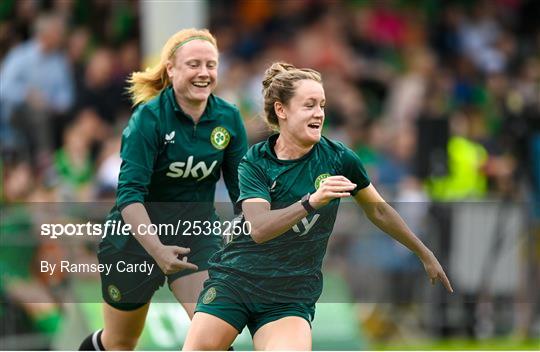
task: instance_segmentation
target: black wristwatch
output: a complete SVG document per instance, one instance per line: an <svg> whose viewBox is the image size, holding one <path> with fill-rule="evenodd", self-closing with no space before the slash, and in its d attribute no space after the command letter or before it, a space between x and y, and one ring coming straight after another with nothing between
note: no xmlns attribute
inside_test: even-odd
<svg viewBox="0 0 540 352"><path fill-rule="evenodd" d="M312 207L309 201L310 199L310 193L307 193L306 195L301 198L301 204L307 212L309 214L310 214L316 211L316 209Z"/></svg>

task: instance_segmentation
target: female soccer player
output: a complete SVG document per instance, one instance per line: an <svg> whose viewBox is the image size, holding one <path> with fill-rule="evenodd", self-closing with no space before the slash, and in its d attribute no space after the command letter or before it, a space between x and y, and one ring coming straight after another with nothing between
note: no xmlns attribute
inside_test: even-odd
<svg viewBox="0 0 540 352"><path fill-rule="evenodd" d="M136 108L122 136L121 156L123 160L119 177L116 204L108 216L109 234L101 243L98 255L99 263L112 265L111 274L101 273L105 328L92 334L80 346L81 350L117 349L133 350L142 331L152 295L167 279L169 287L191 318L194 313L195 303L207 276L208 258L221 247L221 236L207 235L214 232L216 216L213 202L216 184L222 171L231 200L235 202L239 196L237 173L238 165L247 148L247 138L238 108L211 94L217 84L218 52L215 38L206 30L185 29L178 32L169 38L162 50L160 63L153 68L132 74L129 90ZM146 235L156 231L150 224L172 224L171 228L162 227L159 236ZM132 232L124 236L118 229L120 220L131 226ZM140 270L131 273L122 271L126 268L126 264L132 264ZM198 231L205 234L196 236L194 221L199 221ZM173 233L179 221L183 226ZM151 271L147 269L151 264L156 264ZM186 229L191 236L184 236Z"/></svg>
<svg viewBox="0 0 540 352"><path fill-rule="evenodd" d="M266 71L263 86L265 112L268 124L279 129L279 133L250 148L239 167L240 198L245 220L251 224L250 236L238 236L212 257L209 272L210 277L204 284L184 347L185 350L226 350L246 325L252 333L255 350L311 350L311 323L316 302L322 291L321 267L329 236L333 227L340 199L352 195L372 222L418 255L424 266L431 281L440 280L451 293L452 288L440 264L431 251L414 235L401 218L381 197L370 182L358 157L344 145L321 136L324 119L325 96L319 72L309 69L298 69L289 64L275 63Z"/></svg>

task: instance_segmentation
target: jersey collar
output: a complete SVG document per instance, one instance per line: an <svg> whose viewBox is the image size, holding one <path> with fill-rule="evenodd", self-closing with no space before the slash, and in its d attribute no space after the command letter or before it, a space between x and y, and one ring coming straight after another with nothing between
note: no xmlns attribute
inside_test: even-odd
<svg viewBox="0 0 540 352"><path fill-rule="evenodd" d="M192 117L185 113L182 109L178 103L175 98L174 91L171 84L166 90L166 95L168 99L169 99L173 106L174 111L177 116L180 115L192 121L193 121ZM199 121L199 122L209 120L216 120L219 118L213 113L216 97L212 94L210 94L205 110Z"/></svg>
<svg viewBox="0 0 540 352"><path fill-rule="evenodd" d="M267 140L264 146L264 151L268 158L277 162L284 164L290 164L299 162L309 158L317 147L319 143L316 143L310 151L301 157L297 159L286 160L278 159L275 153L274 148L276 142L279 136L279 132L278 134L271 135Z"/></svg>

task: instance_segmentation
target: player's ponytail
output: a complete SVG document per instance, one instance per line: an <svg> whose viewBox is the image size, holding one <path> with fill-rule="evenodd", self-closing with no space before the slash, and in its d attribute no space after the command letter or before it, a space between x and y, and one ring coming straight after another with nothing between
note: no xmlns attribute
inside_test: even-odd
<svg viewBox="0 0 540 352"><path fill-rule="evenodd" d="M213 35L206 29L199 30L192 28L181 30L169 38L161 50L160 61L158 64L143 71L133 73L128 80L129 85L127 90L131 97L132 102L134 106L148 101L159 94L162 90L169 86L171 82L168 76L166 66L168 60L174 60L177 49L192 40L199 39L208 41L217 48L217 42Z"/></svg>
<svg viewBox="0 0 540 352"><path fill-rule="evenodd" d="M277 100L283 104L288 104L295 92L295 82L305 79L310 79L322 83L321 74L314 70L305 68L299 69L290 64L282 62L278 62L272 64L265 72L262 83L263 89L265 119L270 128L274 130L279 130L279 120L275 111L274 104Z"/></svg>

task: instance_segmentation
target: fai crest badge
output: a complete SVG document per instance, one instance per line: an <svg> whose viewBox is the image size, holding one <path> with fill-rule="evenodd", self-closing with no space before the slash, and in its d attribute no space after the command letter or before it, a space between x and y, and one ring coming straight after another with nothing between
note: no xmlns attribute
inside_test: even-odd
<svg viewBox="0 0 540 352"><path fill-rule="evenodd" d="M314 185L316 190L317 189L318 189L322 183L323 183L325 179L331 176L329 173L325 173L320 175L316 178Z"/></svg>
<svg viewBox="0 0 540 352"><path fill-rule="evenodd" d="M111 285L108 286L108 293L111 299L115 302L119 302L121 299L121 295L120 291L116 286L111 284Z"/></svg>
<svg viewBox="0 0 540 352"><path fill-rule="evenodd" d="M210 139L211 142L213 146L217 149L221 150L225 148L226 148L230 141L230 134L226 128L220 126L215 128L214 128L211 134Z"/></svg>
<svg viewBox="0 0 540 352"><path fill-rule="evenodd" d="M215 288L213 287L212 287L208 289L208 290L205 294L202 301L204 304L208 304L212 302L216 297L217 293Z"/></svg>

